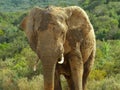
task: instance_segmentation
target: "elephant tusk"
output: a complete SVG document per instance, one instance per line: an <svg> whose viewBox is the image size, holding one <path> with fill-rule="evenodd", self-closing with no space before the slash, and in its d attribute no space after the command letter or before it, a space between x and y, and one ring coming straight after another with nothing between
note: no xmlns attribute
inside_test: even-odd
<svg viewBox="0 0 120 90"><path fill-rule="evenodd" d="M61 59L58 63L59 64L63 64L64 62L64 58L63 53Z"/></svg>
<svg viewBox="0 0 120 90"><path fill-rule="evenodd" d="M34 65L33 70L34 71L36 71L37 68L36 65Z"/></svg>
<svg viewBox="0 0 120 90"><path fill-rule="evenodd" d="M33 67L33 71L37 71L37 65L38 65L40 60L39 59L37 56L35 63Z"/></svg>

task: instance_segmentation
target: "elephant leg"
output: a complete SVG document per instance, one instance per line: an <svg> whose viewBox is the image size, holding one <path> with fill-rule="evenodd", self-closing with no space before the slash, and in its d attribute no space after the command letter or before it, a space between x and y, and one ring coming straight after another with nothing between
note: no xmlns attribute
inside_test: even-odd
<svg viewBox="0 0 120 90"><path fill-rule="evenodd" d="M60 79L60 75L56 67L55 76L54 83L55 87L54 90L62 90Z"/></svg>
<svg viewBox="0 0 120 90"><path fill-rule="evenodd" d="M74 89L71 90L82 90L82 84L83 70L83 62L82 57L80 53L81 52L75 51L73 51L70 55L69 63L70 63L71 74L73 81L74 85Z"/></svg>
<svg viewBox="0 0 120 90"><path fill-rule="evenodd" d="M87 61L84 65L84 69L83 78L83 90L86 90L86 85L88 76L90 72L91 68L93 65L95 55L94 52L92 52Z"/></svg>

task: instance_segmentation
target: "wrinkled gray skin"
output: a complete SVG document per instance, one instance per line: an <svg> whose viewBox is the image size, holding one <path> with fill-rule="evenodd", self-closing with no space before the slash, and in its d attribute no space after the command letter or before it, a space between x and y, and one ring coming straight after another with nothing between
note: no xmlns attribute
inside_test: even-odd
<svg viewBox="0 0 120 90"><path fill-rule="evenodd" d="M44 78L44 90L62 90L60 82L60 76L62 73L65 77L68 83L70 90L85 90L86 81L94 61L95 53L95 49L96 45L94 31L92 26L86 13L80 7L74 6L67 7L63 8L59 7L55 7L51 6L52 7L44 8L45 9L36 7L32 9L29 13L23 20L21 23L21 27L25 32L31 47L37 54L38 56L41 60L43 66ZM63 54L64 58L64 62L62 64L58 64L58 63L62 57Z"/></svg>

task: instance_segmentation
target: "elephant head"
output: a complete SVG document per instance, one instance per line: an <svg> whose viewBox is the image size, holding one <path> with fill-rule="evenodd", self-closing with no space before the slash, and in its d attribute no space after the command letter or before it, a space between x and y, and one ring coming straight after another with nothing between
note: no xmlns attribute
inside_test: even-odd
<svg viewBox="0 0 120 90"><path fill-rule="evenodd" d="M43 65L44 76L44 80L45 90L53 90L54 88L54 76L56 64L57 62L59 63L63 63L64 58L64 54L69 52L72 48L70 47L74 47L74 42L81 42L87 34L92 28L90 24L89 20L85 12L80 8L76 6L66 7L65 8L55 7L52 6L47 8L42 8L36 7L32 9L29 13L23 20L20 25L23 31L25 31L27 37L31 47L37 54L41 60ZM71 40L72 37L73 42L69 42L70 45L67 44L67 40ZM73 30L77 34L73 35L72 34Z"/></svg>

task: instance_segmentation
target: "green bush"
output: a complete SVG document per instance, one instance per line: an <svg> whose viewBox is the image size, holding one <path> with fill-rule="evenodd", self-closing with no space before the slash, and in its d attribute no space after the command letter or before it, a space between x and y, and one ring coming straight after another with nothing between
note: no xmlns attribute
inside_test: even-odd
<svg viewBox="0 0 120 90"><path fill-rule="evenodd" d="M117 75L116 76L116 77L105 78L105 79L98 81L95 80L89 81L87 85L88 89L89 90L120 90L120 76L119 78L120 74L119 74Z"/></svg>
<svg viewBox="0 0 120 90"><path fill-rule="evenodd" d="M103 80L107 75L106 71L102 70L94 70L90 73L89 78L91 80Z"/></svg>
<svg viewBox="0 0 120 90"><path fill-rule="evenodd" d="M31 79L33 80L29 80L26 78L22 78L18 80L18 86L19 90L43 90L43 77L44 76L41 75L37 76L33 78Z"/></svg>
<svg viewBox="0 0 120 90"><path fill-rule="evenodd" d="M32 8L32 7L38 5L36 6L44 7L48 5L66 6L77 5L83 7L88 14L93 25L96 34L97 42L97 47L95 63L92 71L89 76L88 89L91 90L120 90L120 69L119 71L120 63L120 49L119 51L120 45L120 7L119 9L120 4L119 0L81 0L77 1L75 0L71 0L71 2L68 0L55 0L57 1L51 0L20 0L1 0L0 3L0 90L43 90L43 78L41 74L42 74L42 67L41 62L38 63L36 72L33 71L33 67L37 58L36 54L32 51L28 45L28 43L26 38L22 31L20 31L18 27L21 21L26 14L27 10ZM68 86L65 79L61 76L62 82L62 86L64 90L68 90Z"/></svg>
<svg viewBox="0 0 120 90"><path fill-rule="evenodd" d="M17 85L16 87L17 84L16 79L16 75L15 77L16 73L15 72L9 69L3 69L1 70L0 71L1 71L0 74L0 90L17 90Z"/></svg>

